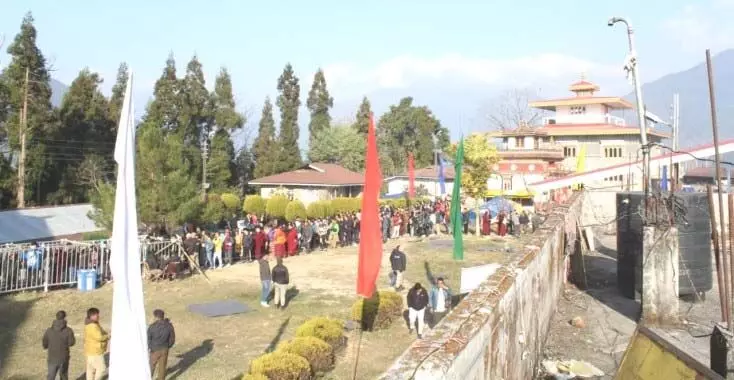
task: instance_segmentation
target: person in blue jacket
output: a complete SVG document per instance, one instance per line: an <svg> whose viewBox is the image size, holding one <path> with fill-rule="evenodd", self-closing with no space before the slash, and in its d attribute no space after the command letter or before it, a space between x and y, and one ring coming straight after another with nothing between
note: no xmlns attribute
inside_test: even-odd
<svg viewBox="0 0 734 380"><path fill-rule="evenodd" d="M29 282L35 283L43 267L42 265L43 261L43 249L39 247L39 243L35 242L23 254L23 259L25 263L27 270L28 274Z"/></svg>

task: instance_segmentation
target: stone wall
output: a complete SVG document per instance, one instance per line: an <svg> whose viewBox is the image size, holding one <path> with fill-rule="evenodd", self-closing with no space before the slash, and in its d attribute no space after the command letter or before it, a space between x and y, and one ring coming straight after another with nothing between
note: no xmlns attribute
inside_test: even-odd
<svg viewBox="0 0 734 380"><path fill-rule="evenodd" d="M531 236L524 255L517 261L500 269L487 279L478 289L467 295L457 307L433 330L425 335L423 340L416 340L380 378L386 380L475 380L486 379L523 380L532 379L541 354L543 345L566 278L567 256L576 248L577 226L582 216L584 194L574 194L566 205L556 206L542 227Z"/></svg>

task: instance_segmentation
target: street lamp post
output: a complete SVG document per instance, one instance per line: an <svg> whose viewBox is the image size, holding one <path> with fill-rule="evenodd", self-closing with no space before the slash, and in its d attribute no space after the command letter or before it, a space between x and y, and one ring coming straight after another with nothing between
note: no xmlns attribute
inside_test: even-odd
<svg viewBox="0 0 734 380"><path fill-rule="evenodd" d="M650 153L647 136L644 101L642 97L641 84L639 76L638 63L634 43L634 31L631 24L627 19L620 17L614 17L608 20L608 26L612 27L618 22L624 23L627 27L627 31L629 47L629 61L626 68L632 72L633 79L635 90L637 113L640 130L640 135L643 164L643 186L644 198L647 199L650 182Z"/></svg>

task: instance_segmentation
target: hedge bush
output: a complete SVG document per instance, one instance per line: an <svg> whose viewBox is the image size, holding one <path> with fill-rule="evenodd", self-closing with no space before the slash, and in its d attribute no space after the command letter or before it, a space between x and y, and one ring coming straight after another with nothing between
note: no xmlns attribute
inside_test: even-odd
<svg viewBox="0 0 734 380"><path fill-rule="evenodd" d="M242 378L242 380L270 380L267 376L257 373L259 374L245 374Z"/></svg>
<svg viewBox="0 0 734 380"><path fill-rule="evenodd" d="M298 355L281 351L277 351L271 353L265 354L253 360L250 366L250 373L254 375L264 375L270 380L311 380L311 375L310 366L306 359Z"/></svg>
<svg viewBox="0 0 734 380"><path fill-rule="evenodd" d="M231 193L225 193L221 194L220 198L225 207L229 210L236 210L241 201L239 196L235 194Z"/></svg>
<svg viewBox="0 0 734 380"><path fill-rule="evenodd" d="M325 317L314 317L303 323L296 331L296 337L316 337L326 342L336 349L338 347L343 343L343 332L344 326L342 321Z"/></svg>
<svg viewBox="0 0 734 380"><path fill-rule="evenodd" d="M266 207L266 212L270 217L275 218L284 218L286 210L289 200L287 197L280 195L275 195L267 200Z"/></svg>
<svg viewBox="0 0 734 380"><path fill-rule="evenodd" d="M314 219L321 219L327 217L327 210L325 204L324 206L324 201L316 201L318 202L313 202L308 205L306 212L308 217Z"/></svg>
<svg viewBox="0 0 734 380"><path fill-rule="evenodd" d="M278 348L278 350L298 355L306 359L309 363L313 374L322 373L332 369L334 364L334 351L331 345L319 338L311 336L303 336L294 338L281 344Z"/></svg>
<svg viewBox="0 0 734 380"><path fill-rule="evenodd" d="M266 212L266 202L261 196L257 195L247 195L243 203L243 210L245 213L249 213L257 215L258 217L262 215Z"/></svg>
<svg viewBox="0 0 734 380"><path fill-rule="evenodd" d="M288 203L285 210L285 219L290 222L294 221L298 218L303 219L307 219L307 214L306 209L304 205L301 201L297 200L293 200Z"/></svg>
<svg viewBox="0 0 734 380"><path fill-rule="evenodd" d="M378 291L369 299L360 298L352 305L352 319L360 323L363 329L368 331L384 329L388 328L394 321L402 318L403 306L403 300L399 293L392 291Z"/></svg>

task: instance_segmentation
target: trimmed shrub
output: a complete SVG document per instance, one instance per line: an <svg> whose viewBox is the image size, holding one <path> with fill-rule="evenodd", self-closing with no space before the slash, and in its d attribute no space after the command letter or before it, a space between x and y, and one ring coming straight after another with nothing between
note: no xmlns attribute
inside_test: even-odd
<svg viewBox="0 0 734 380"><path fill-rule="evenodd" d="M369 299L360 298L352 305L352 319L360 323L363 329L368 331L384 329L388 328L394 321L402 318L403 306L403 300L399 293L392 291L378 291Z"/></svg>
<svg viewBox="0 0 734 380"><path fill-rule="evenodd" d="M201 218L202 218L204 222L213 223L217 223L221 221L225 217L226 213L226 208L219 195L212 194L207 196L207 201L204 206Z"/></svg>
<svg viewBox="0 0 734 380"><path fill-rule="evenodd" d="M275 195L267 200L266 207L266 212L270 217L284 219L286 210L289 200L287 197L280 195Z"/></svg>
<svg viewBox="0 0 734 380"><path fill-rule="evenodd" d="M350 198L350 201L351 205L350 205L352 213L353 212L357 212L361 211L362 205L362 198L360 197L358 198Z"/></svg>
<svg viewBox="0 0 734 380"><path fill-rule="evenodd" d="M266 202L261 196L257 195L247 195L243 203L243 210L245 213L249 213L257 215L258 217L262 215L266 212Z"/></svg>
<svg viewBox="0 0 734 380"><path fill-rule="evenodd" d="M240 197L235 194L231 193L225 193L221 194L220 198L225 207L229 210L236 210L241 201Z"/></svg>
<svg viewBox="0 0 734 380"><path fill-rule="evenodd" d="M298 200L293 200L288 203L285 210L285 219L290 222L294 221L298 218L302 219L306 219L307 215L306 209L302 202Z"/></svg>
<svg viewBox="0 0 734 380"><path fill-rule="evenodd" d="M333 368L334 362L334 354L332 346L323 340L312 336L303 336L294 338L280 345L278 350L298 355L304 358L309 362L313 374L325 372Z"/></svg>
<svg viewBox="0 0 734 380"><path fill-rule="evenodd" d="M328 201L317 201L309 204L306 210L306 213L309 218L316 219L320 219L328 217Z"/></svg>
<svg viewBox="0 0 734 380"><path fill-rule="evenodd" d="M325 317L314 317L303 323L296 331L296 337L315 337L320 339L331 345L332 347L336 348L343 344L343 323L342 321Z"/></svg>
<svg viewBox="0 0 734 380"><path fill-rule="evenodd" d="M270 380L267 376L257 373L259 374L245 374L242 378L242 380Z"/></svg>
<svg viewBox="0 0 734 380"><path fill-rule="evenodd" d="M270 380L307 380L311 379L311 373L308 361L304 358L298 355L286 352L277 352L265 354L253 360L250 366L250 373L254 375L263 375Z"/></svg>

